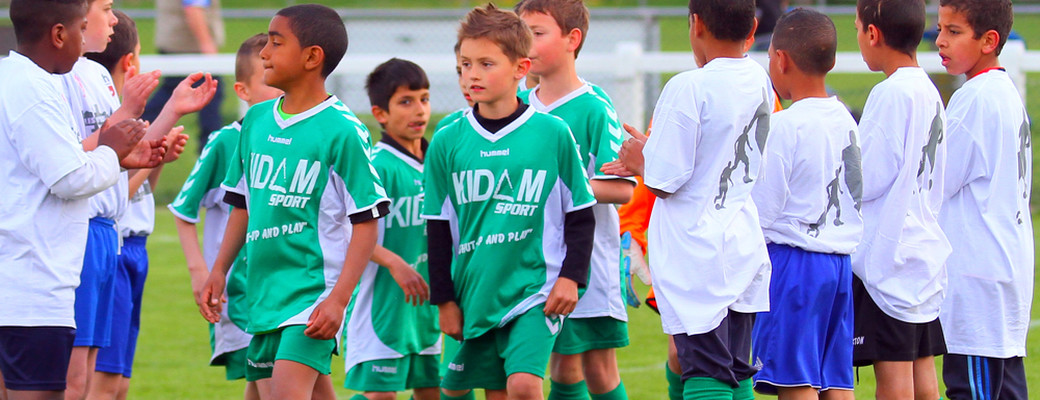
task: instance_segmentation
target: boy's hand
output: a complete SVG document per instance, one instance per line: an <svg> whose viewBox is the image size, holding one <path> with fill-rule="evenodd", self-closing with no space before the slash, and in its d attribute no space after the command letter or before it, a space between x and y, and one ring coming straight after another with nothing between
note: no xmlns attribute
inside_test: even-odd
<svg viewBox="0 0 1040 400"><path fill-rule="evenodd" d="M623 127L632 137L624 141L621 149L618 154L618 159L614 161L604 164L600 170L605 174L619 176L628 176L643 175L644 160L642 153L647 137L628 124L624 124Z"/></svg>
<svg viewBox="0 0 1040 400"><path fill-rule="evenodd" d="M560 277L556 281L544 306L544 312L546 316L556 315L565 316L571 313L575 309L578 298L578 284L574 281L568 278Z"/></svg>
<svg viewBox="0 0 1040 400"><path fill-rule="evenodd" d="M126 73L127 77L123 89L123 97L121 107L131 116L135 118L139 117L143 114L147 101L151 94L158 85L161 74L159 71L152 71L147 73L137 74L136 67L131 67Z"/></svg>
<svg viewBox="0 0 1040 400"><path fill-rule="evenodd" d="M218 323L220 320L220 315L222 308L222 303L227 301L223 294L225 290L226 283L226 279L222 274L216 273L211 273L202 289L200 297L202 301L200 305L200 311L204 318L211 323Z"/></svg>
<svg viewBox="0 0 1040 400"><path fill-rule="evenodd" d="M462 329L463 325L463 318L461 310L455 301L443 303L438 305L439 313L439 322L442 332L446 335L458 341L463 341Z"/></svg>
<svg viewBox="0 0 1040 400"><path fill-rule="evenodd" d="M113 126L103 129L98 136L98 146L107 146L114 150L119 159L125 158L143 138L147 127L146 122L136 119L121 121Z"/></svg>
<svg viewBox="0 0 1040 400"><path fill-rule="evenodd" d="M206 264L195 264L189 263L188 267L190 276L191 288L194 299L198 307L202 308L204 304L201 296L203 289L208 281L209 273L206 268Z"/></svg>
<svg viewBox="0 0 1040 400"><path fill-rule="evenodd" d="M183 125L172 128L166 138L167 145L164 158L163 158L162 163L169 163L177 160L184 150L189 137L188 135L181 133L185 130Z"/></svg>
<svg viewBox="0 0 1040 400"><path fill-rule="evenodd" d="M142 140L134 147L129 155L120 159L120 165L125 169L134 169L153 168L158 166L162 163L166 151L165 138L161 138L156 140Z"/></svg>
<svg viewBox="0 0 1040 400"><path fill-rule="evenodd" d="M430 296L429 286L420 274L410 266L406 264L402 264L388 270L395 281L400 287L404 293L406 298L406 302L415 305L421 305L428 301Z"/></svg>
<svg viewBox="0 0 1040 400"><path fill-rule="evenodd" d="M199 111L211 101L216 92L218 84L209 73L196 72L190 75L180 82L173 92L168 104L177 115L181 116ZM198 87L193 87L199 80L204 80Z"/></svg>
<svg viewBox="0 0 1040 400"><path fill-rule="evenodd" d="M320 303L311 314L304 332L305 335L313 339L320 340L325 340L334 339L341 327L343 322L344 310L346 306L345 302L338 301L330 296Z"/></svg>

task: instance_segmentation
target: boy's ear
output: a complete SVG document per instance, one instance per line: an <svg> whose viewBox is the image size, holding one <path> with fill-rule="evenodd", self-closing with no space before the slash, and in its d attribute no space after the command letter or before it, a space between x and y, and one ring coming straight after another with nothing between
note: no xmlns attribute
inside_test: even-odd
<svg viewBox="0 0 1040 400"><path fill-rule="evenodd" d="M325 56L323 49L319 46L310 46L304 49L305 55L305 69L308 70L316 69L320 71L323 67Z"/></svg>
<svg viewBox="0 0 1040 400"><path fill-rule="evenodd" d="M378 106L373 105L371 108L372 116L382 125L386 125L389 121L389 116L387 111Z"/></svg>
<svg viewBox="0 0 1040 400"><path fill-rule="evenodd" d="M130 70L135 65L134 61L135 55L132 53L128 53L123 56L118 60L117 64L117 68L118 68L125 72Z"/></svg>
<svg viewBox="0 0 1040 400"><path fill-rule="evenodd" d="M68 28L63 24L59 23L52 26L49 37L51 44L54 48L61 49L67 44L69 38L68 35Z"/></svg>
<svg viewBox="0 0 1040 400"><path fill-rule="evenodd" d="M754 38L757 31L757 29L759 22L758 17L754 18L754 19L752 27L750 31L745 39L745 43L746 42L754 43Z"/></svg>
<svg viewBox="0 0 1040 400"><path fill-rule="evenodd" d="M781 74L786 74L789 72L792 65L792 60L787 50L775 50L775 55L777 59L777 66Z"/></svg>
<svg viewBox="0 0 1040 400"><path fill-rule="evenodd" d="M524 57L517 61L516 69L514 75L514 79L518 81L528 74L530 70L531 66L531 62L530 58Z"/></svg>
<svg viewBox="0 0 1040 400"><path fill-rule="evenodd" d="M251 95L248 87L244 83L240 82L234 82L233 88L238 98L250 104Z"/></svg>
<svg viewBox="0 0 1040 400"><path fill-rule="evenodd" d="M580 29L574 27L567 35L568 44L567 47L567 51L572 53L576 51L578 47L582 42L583 35Z"/></svg>
<svg viewBox="0 0 1040 400"><path fill-rule="evenodd" d="M873 24L869 24L866 29L866 32L868 39L869 44L873 47L877 47L883 45L884 41L883 34L877 26Z"/></svg>
<svg viewBox="0 0 1040 400"><path fill-rule="evenodd" d="M987 55L993 53L995 53L999 45L1000 39L999 33L994 30L989 30L984 33L980 39L982 40L982 52Z"/></svg>

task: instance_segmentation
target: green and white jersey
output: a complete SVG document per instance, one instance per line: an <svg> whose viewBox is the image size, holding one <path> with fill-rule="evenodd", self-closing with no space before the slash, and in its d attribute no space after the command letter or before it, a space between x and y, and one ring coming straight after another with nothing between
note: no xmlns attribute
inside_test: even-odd
<svg viewBox="0 0 1040 400"><path fill-rule="evenodd" d="M167 207L177 218L195 224L200 221L200 209L205 209L202 250L207 268L211 271L219 250L232 207L223 201L225 190L220 187L226 176L231 160L239 141L241 126L237 121L211 134L207 143L173 203ZM251 338L244 330L247 324L248 317L244 295L245 273L244 263L245 251L243 250L238 256L228 275L226 288L227 304L223 309L221 319L214 327L214 348L213 357L247 347Z"/></svg>
<svg viewBox="0 0 1040 400"><path fill-rule="evenodd" d="M472 107L465 107L455 111L441 119L435 127L434 134L439 131L444 127L464 117L468 113L472 112Z"/></svg>
<svg viewBox="0 0 1040 400"><path fill-rule="evenodd" d="M491 329L502 327L512 319L545 301L559 273L565 254L563 231L565 213L593 206L595 202L569 129L559 118L527 108L516 120L495 133L490 133L478 123L473 112L447 126L434 136L426 158L424 218L449 221L453 235L454 249L452 272L456 299L463 313L463 336L468 339L476 338Z"/></svg>
<svg viewBox="0 0 1040 400"><path fill-rule="evenodd" d="M346 343L345 362L347 371L359 363L375 360L394 359L414 354L433 355L441 354L437 307L429 303L419 306L406 303L404 293L386 268L370 261L360 280L357 291L352 300L352 311L346 326ZM391 200L390 212L387 217L379 220L379 244L399 256L419 272L428 283L426 222L420 217L423 197L423 163L383 134L383 140L375 145L372 155L372 164L378 173Z"/></svg>
<svg viewBox="0 0 1040 400"><path fill-rule="evenodd" d="M315 306L328 296L340 275L351 234L350 224L382 217L387 213L389 203L380 180L369 159L370 134L364 124L334 96L300 114L284 119L278 111L281 98L254 105L243 119L241 138L222 187L244 196L250 212L246 237L247 267L247 304L250 318L247 331L254 334L269 332L285 326L305 324Z"/></svg>
<svg viewBox="0 0 1040 400"><path fill-rule="evenodd" d="M616 159L625 135L611 102L601 90L597 91L593 85L585 83L581 87L550 104L545 104L539 100L537 93L540 86L526 92L522 99L537 110L560 117L569 125L588 175L592 179L626 179L616 176L603 174L599 169L606 163ZM623 298L620 259L620 223L616 204L598 204L593 208L596 224L588 287L569 318L610 317L627 322L626 304Z"/></svg>

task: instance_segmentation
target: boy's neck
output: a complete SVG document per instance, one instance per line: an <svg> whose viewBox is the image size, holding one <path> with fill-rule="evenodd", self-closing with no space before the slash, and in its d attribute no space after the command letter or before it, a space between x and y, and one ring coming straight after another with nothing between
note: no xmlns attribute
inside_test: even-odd
<svg viewBox="0 0 1040 400"><path fill-rule="evenodd" d="M576 90L584 84L578 76L576 72L575 63L571 60L555 70L541 75L537 92L535 94L540 101L544 104L551 104L559 99Z"/></svg>
<svg viewBox="0 0 1040 400"><path fill-rule="evenodd" d="M965 73L967 80L969 80L987 70L1001 67L998 57L994 54L992 55L983 55L979 62Z"/></svg>
<svg viewBox="0 0 1040 400"><path fill-rule="evenodd" d="M52 49L48 48L43 42L24 46L18 45L16 51L20 54L27 58L39 67L51 74L62 73L66 73L69 71L60 71L61 62Z"/></svg>
<svg viewBox="0 0 1040 400"><path fill-rule="evenodd" d="M908 54L886 47L882 56L883 61L881 66L882 71L885 73L886 77L890 76L900 68L911 67L919 67L916 55L916 51L908 55Z"/></svg>
<svg viewBox="0 0 1040 400"><path fill-rule="evenodd" d="M383 132L387 137L399 145L404 149L421 160L424 156L422 148L422 138L417 138L413 140L398 136L393 135L388 132Z"/></svg>
<svg viewBox="0 0 1040 400"><path fill-rule="evenodd" d="M492 102L480 103L476 110L481 117L492 120L500 119L508 117L519 107L519 103L515 95L516 87L514 84L513 90L509 95Z"/></svg>
<svg viewBox="0 0 1040 400"><path fill-rule="evenodd" d="M718 58L731 58L738 59L745 57L744 44L743 40L739 42L725 41L706 37L704 47L704 59L705 65Z"/></svg>
<svg viewBox="0 0 1040 400"><path fill-rule="evenodd" d="M295 82L297 86L283 89L285 93L284 98L281 104L281 111L287 114L298 114L315 107L327 99L329 95L324 85L324 79L300 79Z"/></svg>
<svg viewBox="0 0 1040 400"><path fill-rule="evenodd" d="M793 84L790 89L791 101L796 102L808 98L826 98L830 97L826 89L825 76L816 76L802 75L789 80Z"/></svg>

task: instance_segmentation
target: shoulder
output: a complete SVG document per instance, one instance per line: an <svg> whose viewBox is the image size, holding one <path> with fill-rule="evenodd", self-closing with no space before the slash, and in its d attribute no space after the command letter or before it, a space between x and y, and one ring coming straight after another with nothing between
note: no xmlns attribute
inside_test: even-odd
<svg viewBox="0 0 1040 400"><path fill-rule="evenodd" d="M532 127L549 132L570 132L569 124L559 117L555 115L539 111L534 111L530 118L523 124L526 126Z"/></svg>
<svg viewBox="0 0 1040 400"><path fill-rule="evenodd" d="M274 108L278 98L255 104L248 109L245 116L243 118L242 126L246 127L265 117L269 118L273 116L274 112Z"/></svg>

